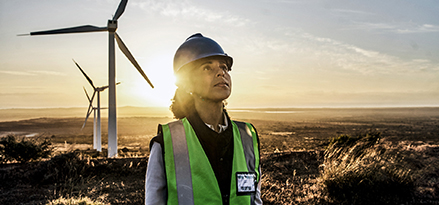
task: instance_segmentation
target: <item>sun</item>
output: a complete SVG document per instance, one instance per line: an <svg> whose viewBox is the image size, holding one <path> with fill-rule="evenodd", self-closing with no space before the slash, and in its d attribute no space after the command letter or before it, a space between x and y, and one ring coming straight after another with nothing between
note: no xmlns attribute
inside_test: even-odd
<svg viewBox="0 0 439 205"><path fill-rule="evenodd" d="M173 98L176 88L175 83L175 77L173 73L172 61L173 59L173 53L168 53L164 54L159 54L152 56L147 60L143 62L142 66L146 74L154 86L153 90L142 77L136 77L132 78L132 82L129 82L130 86L130 93L131 97L137 99L134 101L140 102L144 106L165 107L169 107L171 103L171 99Z"/></svg>

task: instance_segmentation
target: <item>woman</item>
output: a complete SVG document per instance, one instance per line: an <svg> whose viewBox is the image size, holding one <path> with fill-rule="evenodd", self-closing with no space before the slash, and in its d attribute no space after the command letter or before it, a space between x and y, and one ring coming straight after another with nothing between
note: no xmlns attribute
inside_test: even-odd
<svg viewBox="0 0 439 205"><path fill-rule="evenodd" d="M158 135L151 140L150 147L150 157L148 162L145 191L146 193L145 204L262 204L260 197L260 183L259 144L257 133L251 124L231 120L225 109L225 100L230 96L232 83L230 75L233 59L225 53L218 43L198 33L189 37L178 49L174 57L174 73L177 78L177 87L171 109L178 121L159 126Z"/></svg>

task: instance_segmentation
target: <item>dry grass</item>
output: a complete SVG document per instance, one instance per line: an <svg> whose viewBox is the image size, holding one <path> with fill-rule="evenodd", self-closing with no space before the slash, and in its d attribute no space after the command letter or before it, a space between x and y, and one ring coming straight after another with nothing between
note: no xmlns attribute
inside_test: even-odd
<svg viewBox="0 0 439 205"><path fill-rule="evenodd" d="M373 134L362 136L350 141L339 141L329 146L324 152L318 151L283 152L263 155L262 163L263 167L262 196L265 204L439 204L439 146L430 143L403 141L397 143Z"/></svg>
<svg viewBox="0 0 439 205"><path fill-rule="evenodd" d="M107 203L97 202L87 197L74 197L68 198L60 197L60 198L49 201L46 205L77 205L75 204L82 205L106 205L110 203Z"/></svg>
<svg viewBox="0 0 439 205"><path fill-rule="evenodd" d="M49 160L35 163L19 164L9 165L9 169L0 168L0 196L0 204L25 204L30 201L34 204L40 204L55 200L60 198L71 199L86 197L90 198L93 202L117 204L142 204L144 192L144 178L146 170L146 158L95 159L80 152L68 152L70 153L58 155Z"/></svg>
<svg viewBox="0 0 439 205"><path fill-rule="evenodd" d="M355 191L333 191L345 187L352 189L360 184L366 184L364 179L401 184L412 184L413 188L404 200L394 199L402 204L439 204L439 134L439 117L402 118L398 116L391 119L374 117L366 118L362 117L312 122L295 122L256 120L247 120L255 125L260 136L262 159L262 198L265 204L361 204L361 198L371 193L366 189ZM158 121L169 121L169 119L155 118L148 119L138 118L122 119L119 142L119 158L106 160L106 152L99 153L91 150L92 129L79 132L77 126L82 125L82 119L73 118L61 120L45 119L0 123L0 131L11 130L23 130L29 133L42 133L47 136L55 135L52 142L57 146L56 150L60 155L49 160L33 163L0 165L0 204L43 204L62 198L72 200L88 197L90 202L118 204L143 204L145 175L149 141L156 131ZM372 143L360 139L349 145L328 147L331 137L343 135L359 136L369 130L381 132L383 137ZM386 203L393 198L381 199L374 195L370 198L377 200L369 204ZM338 197L337 193L346 193ZM336 186L329 186L332 181Z"/></svg>
<svg viewBox="0 0 439 205"><path fill-rule="evenodd" d="M299 152L284 152L262 155L262 198L265 204L325 204L328 198L323 194L321 185L318 183L319 169L320 162L322 161L322 151L301 151Z"/></svg>
<svg viewBox="0 0 439 205"><path fill-rule="evenodd" d="M330 197L340 204L378 204L401 203L412 201L414 188L414 179L410 176L413 171L404 159L406 156L402 154L402 150L397 150L393 147L380 144L380 133L371 133L364 136L360 136L353 138L344 135L334 140L325 152L325 159L323 165L322 180L325 190Z"/></svg>
<svg viewBox="0 0 439 205"><path fill-rule="evenodd" d="M415 204L425 203L432 204L439 202L438 188L439 182L439 159L438 146L426 143L405 141L399 142L394 142L383 139L373 142L362 138L349 146L332 145L325 151L293 151L262 154L261 164L263 172L262 179L262 198L265 204L382 204L386 203ZM143 204L144 184L144 178L147 162L146 158L127 158L109 159L101 158L93 159L85 150L58 155L50 160L35 163L21 164L11 164L7 167L0 167L1 194L0 199L1 204L25 204L31 200L33 204L52 203L59 199L74 201L88 196L84 203ZM373 190L384 184L393 184L393 192L385 189ZM404 196L401 191L408 190ZM368 202L367 197L374 200ZM78 204L83 202L71 202Z"/></svg>

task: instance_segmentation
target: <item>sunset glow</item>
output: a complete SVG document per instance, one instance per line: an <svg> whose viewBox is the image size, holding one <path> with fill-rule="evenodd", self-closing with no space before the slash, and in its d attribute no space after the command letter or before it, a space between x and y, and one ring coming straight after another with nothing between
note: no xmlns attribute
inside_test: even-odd
<svg viewBox="0 0 439 205"><path fill-rule="evenodd" d="M118 79L123 79L127 81L125 86L118 88L118 95L123 96L128 98L134 96L133 100L143 104L143 106L163 106L168 107L170 104L176 88L175 83L175 77L172 68L172 63L173 53L153 55L145 61L144 66L145 71L156 88L151 89L145 80L133 69L129 68L129 64L125 65L131 70L127 76L120 74Z"/></svg>
<svg viewBox="0 0 439 205"><path fill-rule="evenodd" d="M172 72L172 59L177 48L188 36L199 32L218 41L225 51L235 59L231 73L233 84L232 94L228 101L230 107L358 107L439 106L439 3L433 0L419 1L322 1L232 1L210 2L194 0L174 1L152 1L130 0L124 13L118 21L118 33L156 88L152 89L119 50L116 51L116 80L121 83L117 88L117 106L169 106L175 87ZM89 84L72 62L72 57L80 64L99 86L108 85L108 35L104 33L89 33L37 36L16 36L30 32L84 25L106 26L120 0L40 1L17 0L13 1L0 1L0 108L77 107L86 107L88 103L81 87ZM102 105L108 102L107 92L102 92Z"/></svg>

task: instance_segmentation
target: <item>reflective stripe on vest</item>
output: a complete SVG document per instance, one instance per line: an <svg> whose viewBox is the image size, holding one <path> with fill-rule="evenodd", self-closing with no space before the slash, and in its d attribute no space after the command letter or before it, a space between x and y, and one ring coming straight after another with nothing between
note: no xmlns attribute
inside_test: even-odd
<svg viewBox="0 0 439 205"><path fill-rule="evenodd" d="M259 165L259 152L257 138L256 133L251 125L244 122L234 121L238 128L241 139L243 150L245 157L248 172L256 172L257 174L257 181L259 181L259 170L255 168L260 166ZM255 204L255 194L251 194L250 199L250 204ZM232 176L232 185L236 188L233 184L237 182L234 176ZM232 199L230 204L238 204L238 202L234 203ZM254 156L256 155L257 157Z"/></svg>
<svg viewBox="0 0 439 205"><path fill-rule="evenodd" d="M168 204L186 204L190 205L199 204L222 204L222 198L216 177L192 127L186 118L162 126L165 150L165 161L167 181L168 197ZM257 147L256 133L251 125L243 122L232 121L234 145L233 161L230 193L229 197L230 204L254 204L255 194L239 196L237 197L236 172L255 172L259 182L259 153Z"/></svg>
<svg viewBox="0 0 439 205"><path fill-rule="evenodd" d="M187 204L194 204L193 199L193 193L191 188L192 186L192 181L187 143L186 141L184 127L182 121L178 121L175 123L170 123L169 125L171 136L176 136L172 138L172 143L175 166L176 181L178 197L178 201L183 201Z"/></svg>

